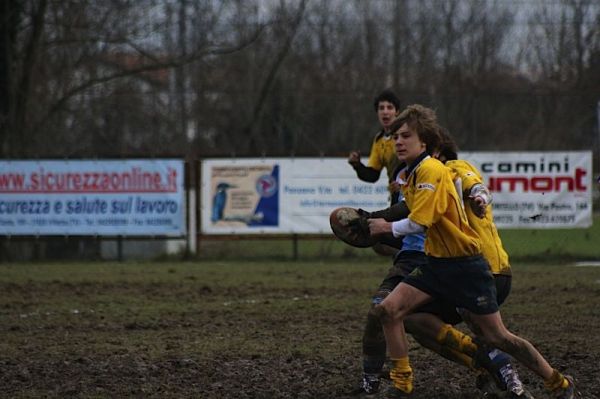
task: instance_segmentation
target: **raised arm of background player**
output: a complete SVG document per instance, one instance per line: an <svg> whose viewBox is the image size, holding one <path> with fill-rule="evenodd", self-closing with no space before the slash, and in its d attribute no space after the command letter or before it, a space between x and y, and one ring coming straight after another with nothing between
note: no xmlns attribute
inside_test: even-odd
<svg viewBox="0 0 600 399"><path fill-rule="evenodd" d="M378 170L376 168L364 165L360 160L360 153L357 151L352 151L349 156L348 161L352 166L356 172L359 179L363 181L374 183L379 179L382 168ZM400 190L400 185L391 179L388 184L388 191L390 192L392 205L398 201L398 194ZM377 143L374 143L370 154L373 154L373 149ZM387 166L387 168L392 168L393 164ZM371 164L371 159L369 159L369 164Z"/></svg>
<svg viewBox="0 0 600 399"><path fill-rule="evenodd" d="M360 180L373 183L379 179L381 173L381 169L378 170L372 167L367 166L362 163L360 159L360 151L352 151L349 156L348 163L353 167L357 174L357 176Z"/></svg>
<svg viewBox="0 0 600 399"><path fill-rule="evenodd" d="M389 128L400 111L400 100L392 90L384 90L374 98L373 104L380 126L380 130L375 136L371 146L369 157L366 165L361 162L359 151L352 151L348 158L348 162L355 170L359 179L363 181L374 183L379 179L381 170L387 169L388 181L393 180L393 172L398 163L394 148L394 144L389 132Z"/></svg>

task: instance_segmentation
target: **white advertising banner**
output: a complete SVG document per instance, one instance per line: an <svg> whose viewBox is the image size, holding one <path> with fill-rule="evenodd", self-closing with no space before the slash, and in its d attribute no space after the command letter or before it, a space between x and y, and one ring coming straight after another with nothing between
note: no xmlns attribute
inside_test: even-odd
<svg viewBox="0 0 600 399"><path fill-rule="evenodd" d="M387 189L387 178L384 171L378 183L368 183L360 181L345 158L288 158L282 159L266 158L264 159L212 159L202 161L201 192L201 233L206 234L238 234L271 233L293 234L297 233L314 234L330 234L329 215L333 209L344 206L374 211L389 206L389 197Z"/></svg>
<svg viewBox="0 0 600 399"><path fill-rule="evenodd" d="M215 159L202 161L201 190L201 234L301 233L310 234L330 234L328 214L337 207L346 206L370 211L385 208L389 203L386 177L384 172L376 184L361 182L344 158L267 158L263 159ZM493 194L493 212L499 228L584 228L592 225L592 155L590 151L578 152L461 152L460 157L473 163L482 173Z"/></svg>
<svg viewBox="0 0 600 399"><path fill-rule="evenodd" d="M183 160L171 159L141 160L106 160L90 161L82 160L0 161L0 235L90 235L181 236L185 234L185 193L183 181Z"/></svg>
<svg viewBox="0 0 600 399"><path fill-rule="evenodd" d="M592 225L592 184L593 167L591 150L581 152L478 152L460 153L460 158L470 161L484 175L484 181L493 193L493 206L494 218L499 228L584 228Z"/></svg>

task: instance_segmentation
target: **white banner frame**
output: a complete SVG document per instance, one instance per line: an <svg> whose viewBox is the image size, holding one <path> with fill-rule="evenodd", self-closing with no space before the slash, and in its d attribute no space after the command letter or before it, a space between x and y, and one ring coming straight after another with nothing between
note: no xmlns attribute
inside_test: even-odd
<svg viewBox="0 0 600 399"><path fill-rule="evenodd" d="M389 206L389 196L387 188L387 178L384 172L376 183L361 182L345 158L317 158L206 159L201 162L201 174L200 233L208 235L246 234L331 234L329 215L333 209L345 206L373 211ZM226 202L219 211L217 196L219 183L222 196L227 195ZM273 212L266 210L269 203Z"/></svg>

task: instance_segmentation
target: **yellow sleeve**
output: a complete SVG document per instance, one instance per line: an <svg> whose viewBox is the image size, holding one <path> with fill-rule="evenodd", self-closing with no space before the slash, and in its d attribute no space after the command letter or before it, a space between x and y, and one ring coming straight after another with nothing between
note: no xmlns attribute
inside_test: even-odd
<svg viewBox="0 0 600 399"><path fill-rule="evenodd" d="M411 212L409 218L414 222L428 227L437 222L446 211L448 206L447 183L452 180L443 175L448 172L441 164L437 167L418 168L415 172L414 181L408 184L414 184L414 193L410 207Z"/></svg>
<svg viewBox="0 0 600 399"><path fill-rule="evenodd" d="M483 184L483 178L474 166L464 160L456 160L452 161L448 161L445 165L452 169L456 176L456 177L461 179L462 183L463 190L468 193L469 193L472 187L477 184Z"/></svg>
<svg viewBox="0 0 600 399"><path fill-rule="evenodd" d="M377 135L374 140L372 144L367 165L367 166L376 170L380 171L384 168L383 159L381 151L381 146L378 142L381 136Z"/></svg>
<svg viewBox="0 0 600 399"><path fill-rule="evenodd" d="M493 211L490 206L483 219L474 214L471 208L467 206L465 210L470 227L479 235L481 242L481 250L483 255L489 263L490 269L493 274L511 275L511 268L508 255L504 248L493 218ZM446 163L463 182L463 189L468 193L475 184L483 184L483 179L479 171L471 164L464 160L454 160Z"/></svg>

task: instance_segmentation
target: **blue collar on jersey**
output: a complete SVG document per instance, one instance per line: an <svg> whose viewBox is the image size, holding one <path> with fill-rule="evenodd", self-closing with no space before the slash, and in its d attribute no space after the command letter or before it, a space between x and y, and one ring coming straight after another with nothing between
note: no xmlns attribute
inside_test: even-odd
<svg viewBox="0 0 600 399"><path fill-rule="evenodd" d="M419 155L412 164L408 165L405 172L407 177L411 175L413 171L419 163L428 157L429 157L429 154L425 151Z"/></svg>

